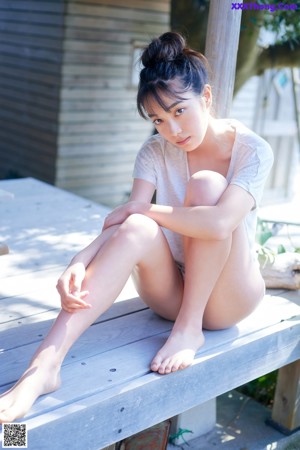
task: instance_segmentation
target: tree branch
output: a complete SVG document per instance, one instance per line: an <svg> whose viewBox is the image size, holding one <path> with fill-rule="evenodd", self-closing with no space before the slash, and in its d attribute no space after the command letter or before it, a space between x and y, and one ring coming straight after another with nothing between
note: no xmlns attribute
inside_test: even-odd
<svg viewBox="0 0 300 450"><path fill-rule="evenodd" d="M264 70L273 68L296 67L300 67L300 43L295 42L292 49L290 40L286 42L272 45L267 48L263 49L258 56L257 61L256 74L260 75Z"/></svg>

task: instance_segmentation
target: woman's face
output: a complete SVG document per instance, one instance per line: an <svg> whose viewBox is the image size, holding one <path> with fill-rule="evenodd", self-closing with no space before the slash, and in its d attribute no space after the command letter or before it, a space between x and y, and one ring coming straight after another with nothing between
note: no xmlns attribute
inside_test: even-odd
<svg viewBox="0 0 300 450"><path fill-rule="evenodd" d="M169 106L167 110L161 107L153 98L149 98L146 105L147 114L154 124L159 134L172 144L187 152L197 149L201 144L205 136L207 130L209 114L209 109L211 102L211 93L210 86L205 85L202 95L198 95L191 91L185 92L184 95L185 100L172 98L162 95L161 97L164 103Z"/></svg>

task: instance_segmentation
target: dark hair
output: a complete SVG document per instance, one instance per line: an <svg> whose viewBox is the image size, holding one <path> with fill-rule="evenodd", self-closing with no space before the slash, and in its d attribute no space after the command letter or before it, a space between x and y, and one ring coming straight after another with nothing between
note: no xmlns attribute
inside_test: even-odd
<svg viewBox="0 0 300 450"><path fill-rule="evenodd" d="M168 107L163 101L161 95L164 94L171 98L176 98L184 100L183 93L191 90L197 94L201 94L205 84L207 84L209 79L208 75L209 69L208 63L206 59L202 54L187 47L184 37L180 34L176 32L166 32L159 37L152 40L144 50L141 57L141 63L144 66L140 73L140 77L137 96L137 108L140 115L144 118L148 117L145 108L145 103L149 96L155 99L161 107L167 111ZM170 83L176 79L180 82L180 88L177 90L175 85Z"/></svg>

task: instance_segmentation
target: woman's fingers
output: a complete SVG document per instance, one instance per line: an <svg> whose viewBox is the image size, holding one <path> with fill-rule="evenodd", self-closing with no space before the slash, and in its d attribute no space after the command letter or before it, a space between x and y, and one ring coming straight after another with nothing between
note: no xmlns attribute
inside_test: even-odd
<svg viewBox="0 0 300 450"><path fill-rule="evenodd" d="M92 305L83 300L89 293L88 291L84 291L80 293L80 296L76 296L71 294L65 295L67 296L62 296L61 301L62 308L66 311L71 312L75 312L76 310L85 309L89 309L93 306Z"/></svg>

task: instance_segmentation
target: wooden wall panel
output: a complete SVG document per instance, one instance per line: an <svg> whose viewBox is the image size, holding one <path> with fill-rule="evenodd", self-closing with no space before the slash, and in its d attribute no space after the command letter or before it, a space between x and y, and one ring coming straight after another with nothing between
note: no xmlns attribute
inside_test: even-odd
<svg viewBox="0 0 300 450"><path fill-rule="evenodd" d="M63 0L44 1L2 0L0 4L0 56L1 60L0 73L0 137L0 177L31 176L54 183L55 177L60 89L63 40L64 15L65 5Z"/></svg>
<svg viewBox="0 0 300 450"><path fill-rule="evenodd" d="M125 200L130 190L133 165L136 154L142 143L152 133L152 126L138 116L135 103L136 87L131 86L132 54L136 42L145 44L153 37L169 29L169 15L170 1L129 0L125 2L118 0L101 0L77 1L69 0L67 3L64 47L63 76L60 111L60 125L56 184L107 205L113 206Z"/></svg>
<svg viewBox="0 0 300 450"><path fill-rule="evenodd" d="M107 205L113 206L125 200L130 190L133 164L136 154L142 143L152 131L152 126L138 116L135 103L136 87L131 85L131 74L133 63L133 50L137 44L145 44L153 37L169 29L170 0L69 0L2 0L0 6L0 98L0 178L15 176L31 176L50 182Z"/></svg>

